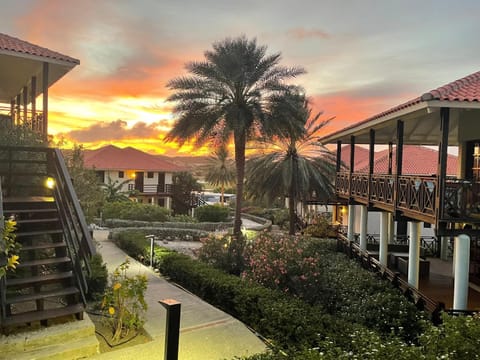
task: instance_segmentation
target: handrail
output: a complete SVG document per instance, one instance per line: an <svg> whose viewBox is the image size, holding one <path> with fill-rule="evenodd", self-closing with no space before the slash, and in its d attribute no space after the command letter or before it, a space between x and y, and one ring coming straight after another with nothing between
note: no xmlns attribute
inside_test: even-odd
<svg viewBox="0 0 480 360"><path fill-rule="evenodd" d="M93 242L77 197L62 154L59 149L49 149L48 157L49 169L53 176L56 182L54 189L54 195L59 211L60 219L62 223L66 242L72 258L72 261L83 300L86 302L85 295L88 291L88 287L86 278L91 272L89 260L96 252Z"/></svg>

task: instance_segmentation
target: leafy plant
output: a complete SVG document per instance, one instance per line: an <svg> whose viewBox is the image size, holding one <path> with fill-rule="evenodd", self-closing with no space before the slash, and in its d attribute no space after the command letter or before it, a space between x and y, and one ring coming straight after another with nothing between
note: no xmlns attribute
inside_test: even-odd
<svg viewBox="0 0 480 360"><path fill-rule="evenodd" d="M137 203L132 201L117 201L113 202L107 202L103 208L103 219L120 219L129 220L152 221L158 221L160 222L168 220L170 214L170 210L159 206L146 204Z"/></svg>
<svg viewBox="0 0 480 360"><path fill-rule="evenodd" d="M143 314L147 309L147 304L145 300L145 294L147 287L147 279L145 275L137 275L130 277L126 274L129 267L129 259L117 267L111 277L110 285L105 292L101 306L111 326L113 335L113 341L117 341L126 336L133 330L137 330L143 326L144 322Z"/></svg>
<svg viewBox="0 0 480 360"><path fill-rule="evenodd" d="M108 281L108 271L106 266L100 253L97 253L91 257L90 261L91 273L87 279L88 289L88 299L94 300L100 297L105 293L105 289L107 285Z"/></svg>
<svg viewBox="0 0 480 360"><path fill-rule="evenodd" d="M199 259L208 264L231 274L240 274L244 268L244 260L243 255L246 241L245 237L237 241L232 241L232 235L225 235L217 236L211 233L209 236L200 240L203 244L199 252Z"/></svg>
<svg viewBox="0 0 480 360"><path fill-rule="evenodd" d="M2 235L0 239L0 279L7 274L5 273L9 270L15 269L19 262L18 263L19 258L18 254L20 246L15 240L16 238L15 232L16 228L16 222L10 218L6 220L1 220L4 222L2 230Z"/></svg>

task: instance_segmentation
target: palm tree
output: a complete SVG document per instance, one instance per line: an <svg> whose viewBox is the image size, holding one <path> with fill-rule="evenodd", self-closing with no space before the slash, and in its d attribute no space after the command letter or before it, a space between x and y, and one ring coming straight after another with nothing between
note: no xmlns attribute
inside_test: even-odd
<svg viewBox="0 0 480 360"><path fill-rule="evenodd" d="M234 183L235 179L235 169L233 161L229 157L228 149L224 146L220 146L214 153L213 155L209 157L209 162L206 166L207 174L206 172L205 180L212 185L221 187L221 195L220 202L223 207L224 201L224 197L225 187L230 185Z"/></svg>
<svg viewBox="0 0 480 360"><path fill-rule="evenodd" d="M233 137L235 153L237 198L233 233L236 238L240 235L241 223L241 213L245 164L245 150L247 141L255 134L273 134L277 128L277 122L272 122L266 115L273 98L296 87L287 84L283 81L306 72L301 68L290 68L279 66L280 54L266 55L266 46L258 46L255 39L249 40L242 36L234 39L226 39L213 45L213 49L204 53L205 61L190 62L185 66L192 75L175 78L168 83L168 89L175 91L167 100L176 102L175 111L178 117L172 129L166 137L166 141L177 141L181 144L188 140L194 140L194 144L201 145L213 138L225 144Z"/></svg>
<svg viewBox="0 0 480 360"><path fill-rule="evenodd" d="M314 193L316 198L328 200L333 194L333 181L335 173L335 156L318 142L318 133L331 119L320 121L321 112L313 116L307 101L303 95L289 95L283 101L279 101L272 111L272 117L291 117L298 120L302 119L305 128L301 133L287 126L281 133L271 140L263 139L262 144L264 151L252 157L247 161L246 172L246 181L245 185L247 193L253 198L271 200L279 196L288 196L289 204L290 234L294 235L297 216L295 208L297 200L306 198Z"/></svg>

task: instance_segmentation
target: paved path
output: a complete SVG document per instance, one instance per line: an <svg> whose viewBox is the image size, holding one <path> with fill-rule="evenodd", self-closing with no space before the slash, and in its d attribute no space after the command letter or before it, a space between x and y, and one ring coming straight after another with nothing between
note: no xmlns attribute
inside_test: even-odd
<svg viewBox="0 0 480 360"><path fill-rule="evenodd" d="M220 310L210 305L194 295L187 292L168 282L149 268L130 258L130 274L145 274L148 278L148 288L146 294L146 299L149 307L146 316L145 330L155 339L149 343L94 356L92 359L113 359L117 360L128 359L163 359L164 349L165 318L166 310L157 302L162 299L174 299L181 302L181 323L179 359L211 360L220 359L232 359L236 356L243 356L255 354L265 351L265 344L261 341L241 322ZM126 254L113 243L107 239L108 230L94 230L94 238L98 243L98 250L102 255L110 273L127 258Z"/></svg>

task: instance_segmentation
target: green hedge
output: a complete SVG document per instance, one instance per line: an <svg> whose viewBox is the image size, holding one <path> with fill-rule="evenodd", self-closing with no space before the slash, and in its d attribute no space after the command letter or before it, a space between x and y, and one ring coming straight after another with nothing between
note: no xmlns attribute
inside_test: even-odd
<svg viewBox="0 0 480 360"><path fill-rule="evenodd" d="M142 233L144 236L152 234L158 237L159 240L171 240L194 241L200 241L200 239L208 237L209 233L206 231L192 229L170 228L144 227L133 227L131 228L119 228L111 230L111 235L114 239L118 234L124 233L135 232Z"/></svg>
<svg viewBox="0 0 480 360"><path fill-rule="evenodd" d="M157 221L161 222L169 220L170 210L159 206L139 203L131 201L122 201L120 202L116 202L106 203L102 209L102 215L103 219L120 219L129 220L152 221Z"/></svg>
<svg viewBox="0 0 480 360"><path fill-rule="evenodd" d="M195 209L195 216L199 222L225 222L229 215L229 208L227 207L216 205L205 205L207 206L202 206Z"/></svg>
<svg viewBox="0 0 480 360"><path fill-rule="evenodd" d="M236 276L226 274L207 265L181 254L173 253L164 256L160 264L160 272L215 306L229 313L248 325L280 347L285 348L306 346L311 347L319 346L327 337L335 340L335 344L342 347L348 347L349 340L347 335L359 327L325 313L320 306L312 306L300 300L266 288L247 282Z"/></svg>
<svg viewBox="0 0 480 360"><path fill-rule="evenodd" d="M108 219L103 222L104 226L111 228L116 228L145 227L179 229L186 229L199 230L208 232L221 231L233 227L233 222L200 222L202 223L194 222L173 222L167 221L163 222L151 221L127 220L121 219Z"/></svg>

